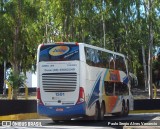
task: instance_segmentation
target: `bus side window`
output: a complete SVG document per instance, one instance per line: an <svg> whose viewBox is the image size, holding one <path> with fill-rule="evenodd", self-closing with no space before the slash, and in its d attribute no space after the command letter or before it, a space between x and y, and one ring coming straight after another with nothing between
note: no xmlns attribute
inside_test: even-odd
<svg viewBox="0 0 160 129"><path fill-rule="evenodd" d="M102 51L98 51L99 59L100 63L99 61L99 66L100 68L104 68L105 67L103 61L104 63L103 59L102 55L103 57L103 52Z"/></svg>
<svg viewBox="0 0 160 129"><path fill-rule="evenodd" d="M115 82L110 82L104 81L105 94L109 96L112 96L113 95L114 83Z"/></svg>
<svg viewBox="0 0 160 129"><path fill-rule="evenodd" d="M86 59L86 63L91 66L92 64L92 60L91 49L86 47L85 48L85 53Z"/></svg>
<svg viewBox="0 0 160 129"><path fill-rule="evenodd" d="M114 61L114 57L112 57L110 58L109 69L114 69L115 62Z"/></svg>
<svg viewBox="0 0 160 129"><path fill-rule="evenodd" d="M85 47L85 49L86 61L88 65L98 67L104 67L102 66L101 51L94 49Z"/></svg>
<svg viewBox="0 0 160 129"><path fill-rule="evenodd" d="M105 68L108 68L109 70L109 67L110 55L109 53L104 53L105 57L104 61L105 63Z"/></svg>
<svg viewBox="0 0 160 129"><path fill-rule="evenodd" d="M121 62L121 57L117 55L116 56L115 65L115 69L118 70L122 70L123 69L122 67L122 63L123 59Z"/></svg>
<svg viewBox="0 0 160 129"><path fill-rule="evenodd" d="M86 47L84 49L85 51L86 63L89 64L89 60L88 51Z"/></svg>
<svg viewBox="0 0 160 129"><path fill-rule="evenodd" d="M105 62L104 53L105 52L101 51L100 55L101 67L104 68L105 68Z"/></svg>
<svg viewBox="0 0 160 129"><path fill-rule="evenodd" d="M100 67L100 62L99 51L94 49L93 48L94 55L93 53L93 58L94 66L99 67Z"/></svg>
<svg viewBox="0 0 160 129"><path fill-rule="evenodd" d="M115 83L116 85L115 90L115 94L118 95L128 95L129 94L128 90L129 91L128 87L125 83L121 82L117 82Z"/></svg>
<svg viewBox="0 0 160 129"><path fill-rule="evenodd" d="M120 56L116 55L115 65L115 69L118 70L120 70L126 72L126 67L124 58Z"/></svg>
<svg viewBox="0 0 160 129"><path fill-rule="evenodd" d="M127 72L127 69L125 63L125 59L123 57L122 68L123 68L122 71Z"/></svg>

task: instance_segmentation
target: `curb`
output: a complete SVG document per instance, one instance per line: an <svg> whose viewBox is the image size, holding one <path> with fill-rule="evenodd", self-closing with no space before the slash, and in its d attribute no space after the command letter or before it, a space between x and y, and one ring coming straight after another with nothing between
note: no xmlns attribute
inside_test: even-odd
<svg viewBox="0 0 160 129"><path fill-rule="evenodd" d="M3 120L22 120L33 119L37 119L46 118L48 117L38 115L37 113L26 113L22 114L17 114L2 116L0 116L0 120L2 121ZM130 111L129 114L144 113L160 113L160 110L132 110L134 111Z"/></svg>
<svg viewBox="0 0 160 129"><path fill-rule="evenodd" d="M26 113L22 114L17 114L2 116L0 116L0 120L20 120L33 119L38 119L41 117L36 113Z"/></svg>
<svg viewBox="0 0 160 129"><path fill-rule="evenodd" d="M160 113L160 110L134 110L129 112L130 114L143 113Z"/></svg>

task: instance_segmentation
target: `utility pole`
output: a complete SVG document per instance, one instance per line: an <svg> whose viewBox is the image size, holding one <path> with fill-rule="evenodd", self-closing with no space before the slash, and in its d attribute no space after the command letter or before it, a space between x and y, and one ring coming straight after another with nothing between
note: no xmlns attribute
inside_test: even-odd
<svg viewBox="0 0 160 129"><path fill-rule="evenodd" d="M149 98L152 99L153 99L153 94L152 79L152 55L153 41L153 30L152 15L152 0L149 0L149 51L148 66L148 80L149 94Z"/></svg>
<svg viewBox="0 0 160 129"><path fill-rule="evenodd" d="M102 14L103 27L103 38L104 36L103 40L104 44L104 49L106 46L106 42L105 44L106 39L105 34L106 33L105 30L105 23L104 16Z"/></svg>
<svg viewBox="0 0 160 129"><path fill-rule="evenodd" d="M5 81L6 77L6 61L4 61L4 68L3 66L4 70L4 75L3 82L4 80L3 86L3 95L6 95L6 85L4 79Z"/></svg>
<svg viewBox="0 0 160 129"><path fill-rule="evenodd" d="M147 71L146 67L145 54L144 46L142 44L142 49L143 63L144 74L145 88L146 92L148 87L147 82L148 84L147 79Z"/></svg>

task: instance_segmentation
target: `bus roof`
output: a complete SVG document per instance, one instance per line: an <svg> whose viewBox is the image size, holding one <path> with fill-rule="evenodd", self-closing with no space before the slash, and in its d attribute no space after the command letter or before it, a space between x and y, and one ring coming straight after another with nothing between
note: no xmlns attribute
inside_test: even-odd
<svg viewBox="0 0 160 129"><path fill-rule="evenodd" d="M84 46L97 49L98 50L104 51L117 55L124 57L125 57L125 55L120 53L116 52L103 48L95 46L88 44L82 43L78 43L80 44L84 44Z"/></svg>
<svg viewBox="0 0 160 129"><path fill-rule="evenodd" d="M80 42L81 43L75 42L55 42L51 43L46 43L40 44L40 46L43 45L47 45L60 44L70 44L81 45L79 44L83 45L87 47L94 48L98 50L104 51L117 55L124 57L127 57L125 55L120 53L116 52L103 48L96 46L95 46L88 44Z"/></svg>

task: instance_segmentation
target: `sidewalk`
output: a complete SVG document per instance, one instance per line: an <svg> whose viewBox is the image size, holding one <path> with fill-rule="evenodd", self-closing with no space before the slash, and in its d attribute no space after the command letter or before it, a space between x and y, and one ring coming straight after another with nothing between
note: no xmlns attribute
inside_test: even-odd
<svg viewBox="0 0 160 129"><path fill-rule="evenodd" d="M160 126L124 126L123 129L160 129Z"/></svg>
<svg viewBox="0 0 160 129"><path fill-rule="evenodd" d="M26 113L24 114L17 114L2 116L0 116L0 120L20 120L33 119L38 119L42 116L40 116L36 113Z"/></svg>

